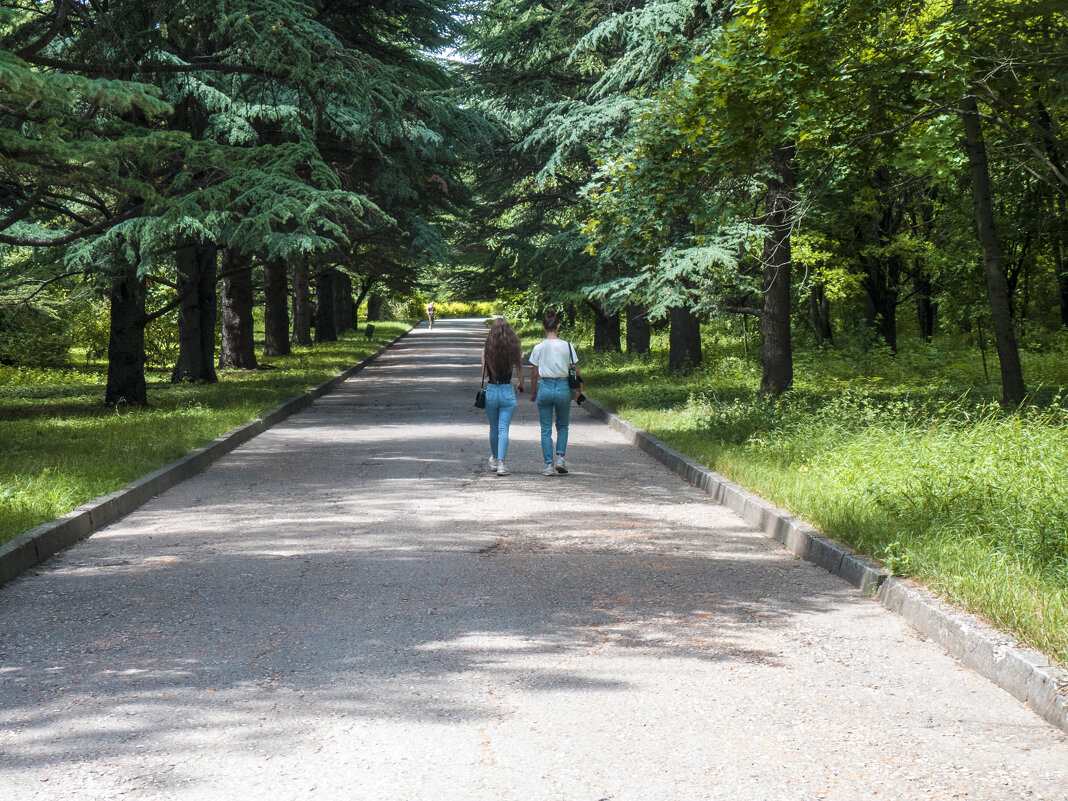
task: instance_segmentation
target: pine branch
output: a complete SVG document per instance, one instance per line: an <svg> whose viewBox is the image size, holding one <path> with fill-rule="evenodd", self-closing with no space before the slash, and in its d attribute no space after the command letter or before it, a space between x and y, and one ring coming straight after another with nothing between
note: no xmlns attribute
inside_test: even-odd
<svg viewBox="0 0 1068 801"><path fill-rule="evenodd" d="M122 214L99 222L75 232L53 238L42 238L16 237L0 233L0 243L20 247L45 247L63 245L97 234L119 223L137 216L141 210L141 204Z"/></svg>

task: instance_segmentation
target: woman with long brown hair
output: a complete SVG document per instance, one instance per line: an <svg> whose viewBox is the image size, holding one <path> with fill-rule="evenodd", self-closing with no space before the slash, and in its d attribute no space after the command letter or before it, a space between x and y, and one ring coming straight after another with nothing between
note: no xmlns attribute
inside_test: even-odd
<svg viewBox="0 0 1068 801"><path fill-rule="evenodd" d="M518 392L524 392L521 343L517 335L504 318L500 317L495 319L487 336L482 355L483 376L487 379L485 408L489 423L489 441L490 447L489 468L499 476L508 475L509 471L505 463L509 441L509 427L516 408L516 398L512 383L513 369L518 377Z"/></svg>

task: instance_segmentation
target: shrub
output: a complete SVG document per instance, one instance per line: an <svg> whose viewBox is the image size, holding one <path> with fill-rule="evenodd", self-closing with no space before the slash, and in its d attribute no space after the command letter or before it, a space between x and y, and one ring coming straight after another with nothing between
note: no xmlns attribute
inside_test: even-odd
<svg viewBox="0 0 1068 801"><path fill-rule="evenodd" d="M73 343L69 322L65 314L54 313L30 306L23 305L0 310L0 363L33 366L65 366L69 360L69 353Z"/></svg>

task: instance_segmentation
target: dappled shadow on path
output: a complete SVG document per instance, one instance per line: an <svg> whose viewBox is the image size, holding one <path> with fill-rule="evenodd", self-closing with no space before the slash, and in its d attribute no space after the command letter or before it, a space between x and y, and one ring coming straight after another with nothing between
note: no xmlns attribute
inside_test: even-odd
<svg viewBox="0 0 1068 801"><path fill-rule="evenodd" d="M473 327L452 335L445 328L407 337L361 378L110 528L0 591L0 728L15 734L0 740L3 761L12 770L41 772L161 749L178 761L206 745L268 754L281 742L313 739L322 720L475 723L500 716L493 687L536 693L618 694L643 691L644 677L618 668L632 660L651 660L664 672L691 663L781 669L780 632L798 618L856 603L857 596L841 583L813 579L815 568L800 565L577 411L572 430L575 473L549 480L537 474L537 435L528 401L513 430L516 472L503 481L485 473L485 417L470 408L471 349L485 334ZM431 335L426 382L408 375Z"/></svg>

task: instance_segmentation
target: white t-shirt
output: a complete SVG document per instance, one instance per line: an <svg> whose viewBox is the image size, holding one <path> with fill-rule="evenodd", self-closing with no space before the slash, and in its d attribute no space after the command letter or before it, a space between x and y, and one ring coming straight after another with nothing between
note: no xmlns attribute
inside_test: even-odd
<svg viewBox="0 0 1068 801"><path fill-rule="evenodd" d="M533 347L529 358L530 362L538 367L538 373L540 378L566 378L571 364L577 364L578 360L577 354L573 346L567 341L559 339L545 339Z"/></svg>

